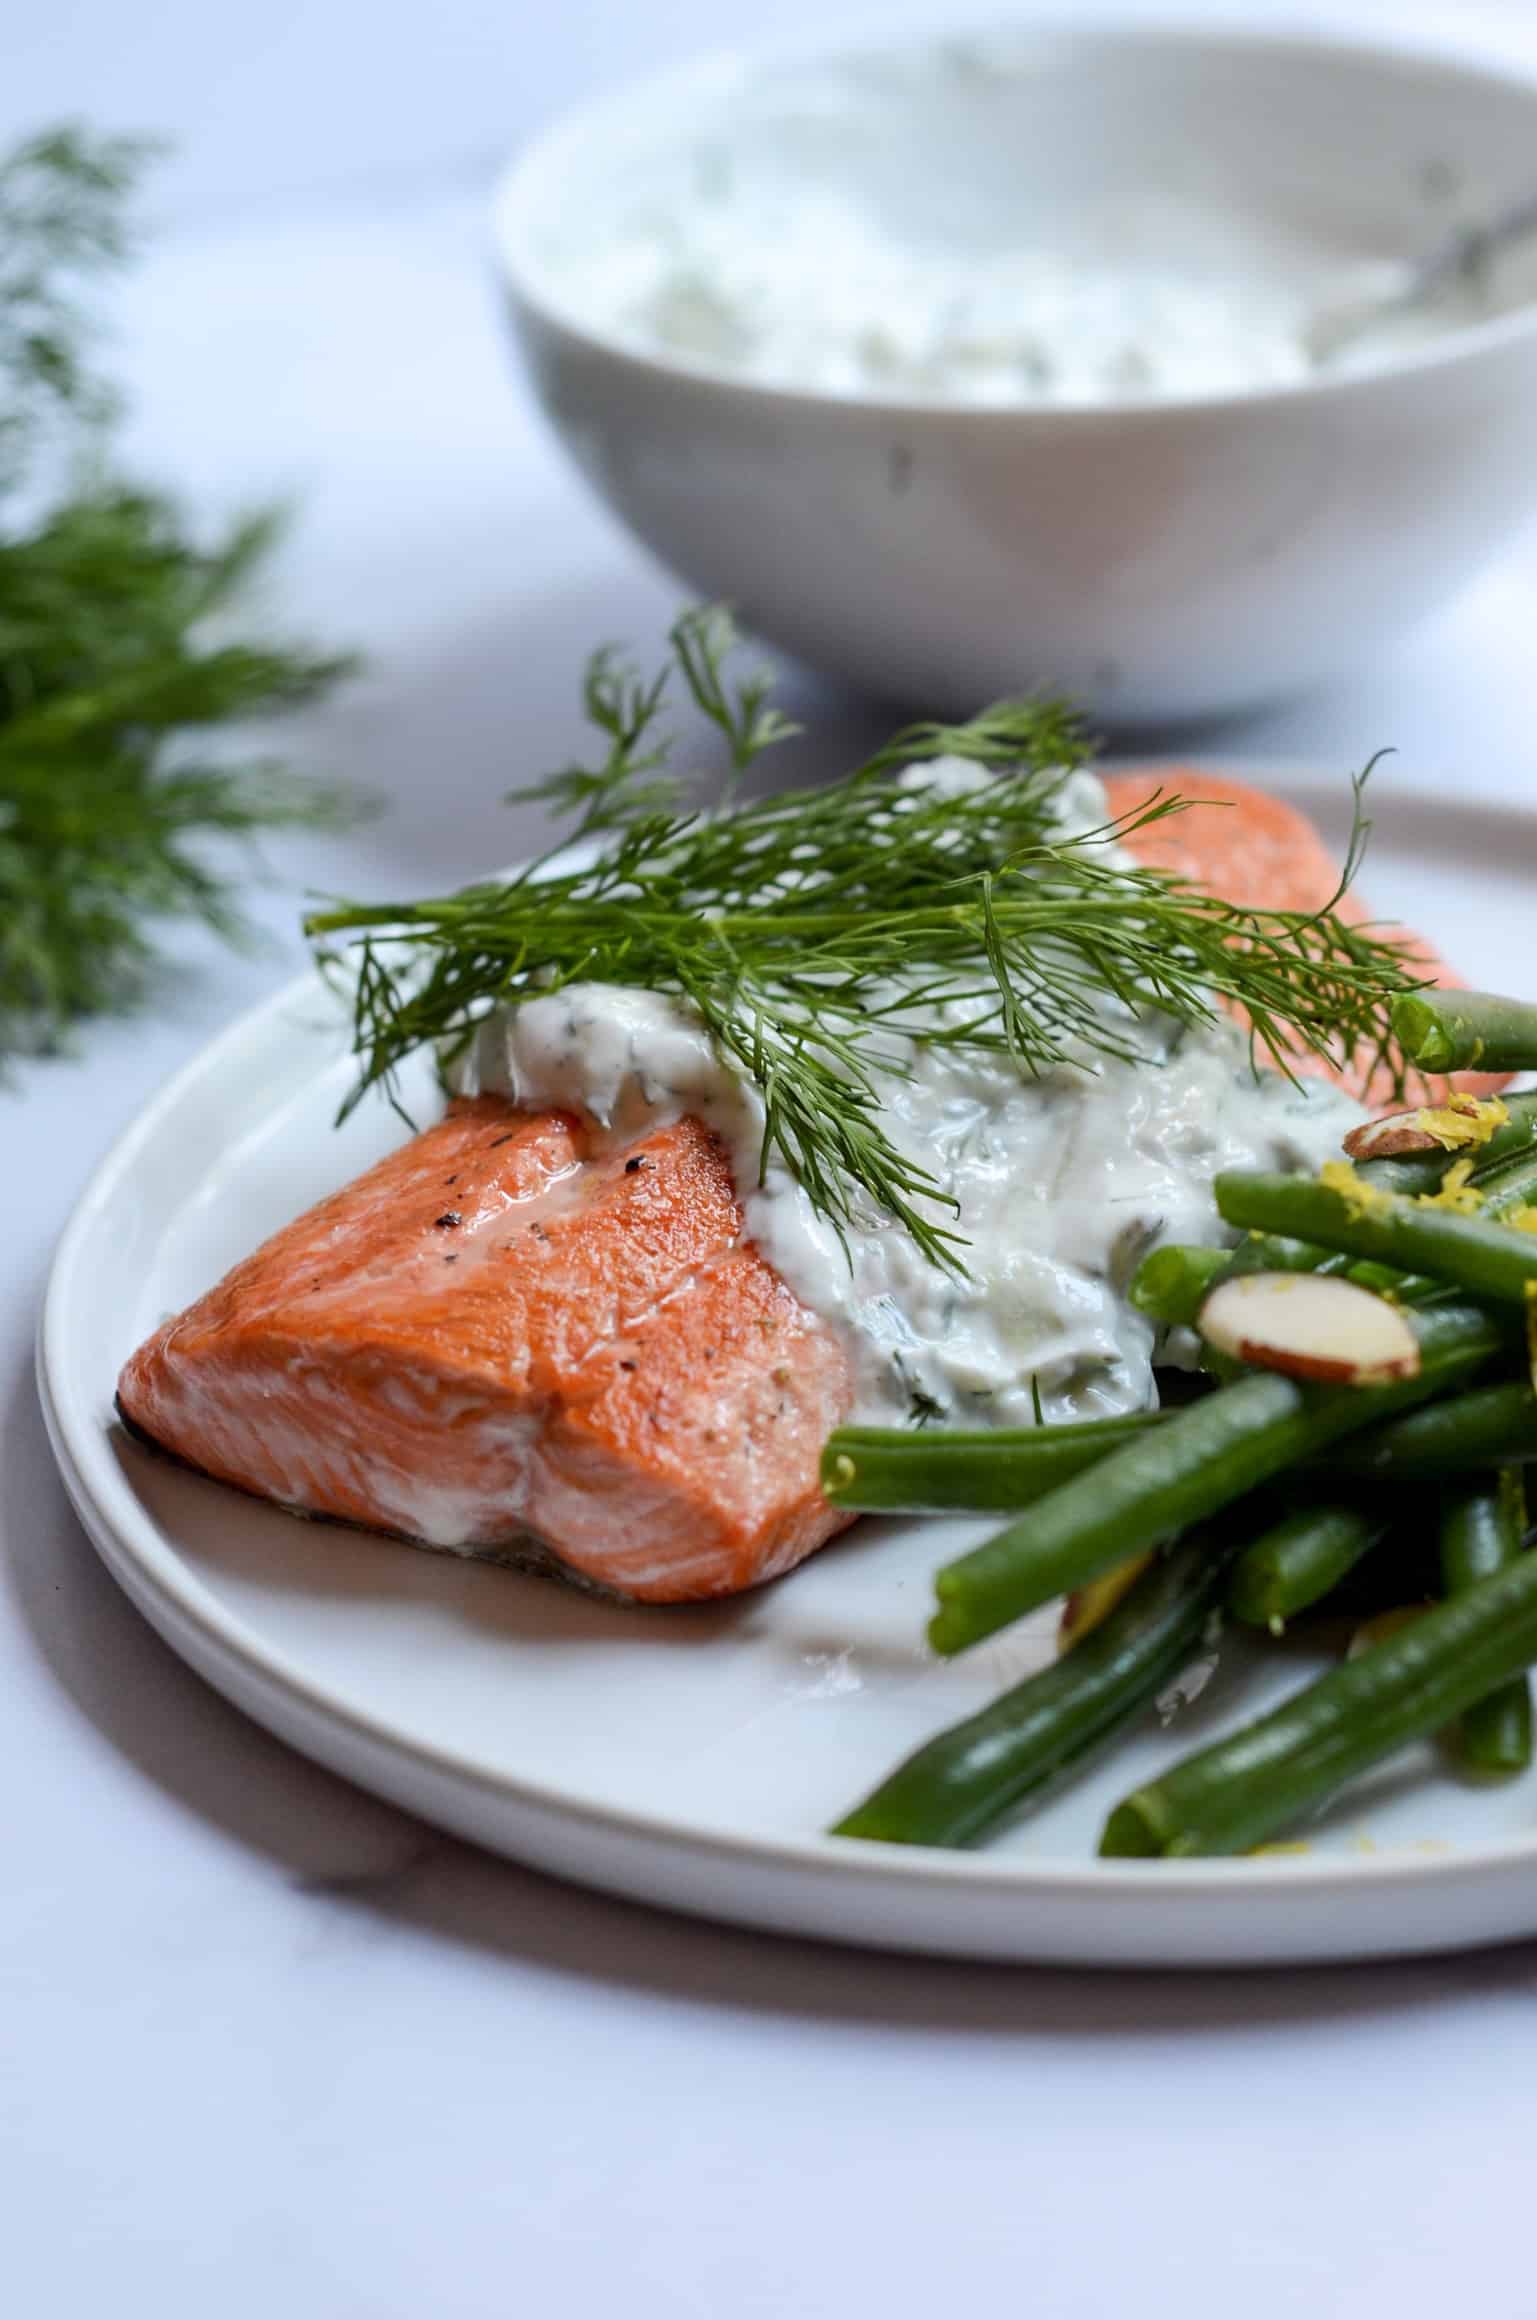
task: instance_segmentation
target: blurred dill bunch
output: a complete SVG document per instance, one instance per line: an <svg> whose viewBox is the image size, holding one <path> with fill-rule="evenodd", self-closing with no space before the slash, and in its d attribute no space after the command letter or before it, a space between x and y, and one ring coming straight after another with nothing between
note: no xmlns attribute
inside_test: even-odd
<svg viewBox="0 0 1537 2320"><path fill-rule="evenodd" d="M216 729L312 701L350 667L348 660L237 634L238 598L279 528L275 510L257 511L200 540L173 499L117 472L112 455L118 397L93 366L89 290L135 249L132 197L153 146L65 126L25 142L0 159L0 1058L56 1048L73 1021L130 1005L143 994L156 920L193 917L229 939L243 932L229 877L207 840L245 838L286 824L336 825L358 810L337 788L293 775L266 758L232 760Z"/></svg>

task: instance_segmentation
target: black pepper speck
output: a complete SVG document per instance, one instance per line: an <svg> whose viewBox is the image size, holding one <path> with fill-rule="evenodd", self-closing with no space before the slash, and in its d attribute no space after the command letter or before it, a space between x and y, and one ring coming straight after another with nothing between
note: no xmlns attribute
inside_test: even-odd
<svg viewBox="0 0 1537 2320"><path fill-rule="evenodd" d="M434 1221L435 1229L451 1229L462 1225L462 1215L459 1211L450 1209L443 1212Z"/></svg>

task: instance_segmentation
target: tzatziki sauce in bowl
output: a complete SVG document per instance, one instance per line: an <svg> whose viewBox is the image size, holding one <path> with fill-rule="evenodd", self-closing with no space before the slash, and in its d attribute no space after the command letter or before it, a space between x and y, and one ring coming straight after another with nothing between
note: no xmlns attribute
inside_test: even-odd
<svg viewBox="0 0 1537 2320"><path fill-rule="evenodd" d="M1466 582L1537 501L1537 249L1319 363L1306 334L1317 312L1391 287L1402 264L1529 187L1537 145L1537 81L1391 45L1099 24L918 37L820 54L714 58L619 92L559 122L506 173L496 201L496 244L517 335L536 393L585 475L639 539L699 594L734 600L766 636L806 660L879 694L943 710L1041 684L1070 692L1112 727L1213 714L1304 686L1389 640Z"/></svg>

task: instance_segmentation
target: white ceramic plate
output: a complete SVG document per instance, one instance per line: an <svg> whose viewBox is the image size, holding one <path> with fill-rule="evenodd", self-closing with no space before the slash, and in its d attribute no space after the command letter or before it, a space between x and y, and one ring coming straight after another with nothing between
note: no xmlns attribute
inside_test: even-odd
<svg viewBox="0 0 1537 2320"><path fill-rule="evenodd" d="M98 1171L59 1248L43 1320L40 1369L47 1418L67 1487L106 1564L175 1650L236 1703L299 1749L429 1819L522 1860L630 1895L757 1926L903 1949L1075 1963L1239 1964L1419 1951L1537 1932L1537 1776L1496 1790L1460 1786L1424 1751L1350 1791L1292 1854L1212 1864L1098 1864L1092 1848L1106 1808L1151 1767L1298 1680L1306 1661L1225 1668L1169 1738L1154 1725L985 1853L955 1855L830 1841L818 1832L909 1748L1039 1662L1049 1649L1049 1621L1014 1631L952 1666L929 1662L920 1643L929 1570L976 1525L866 1523L782 1583L722 1607L657 1611L604 1605L543 1580L422 1552L341 1527L301 1523L170 1466L124 1438L111 1416L116 1369L137 1341L273 1228L398 1141L400 1126L381 1103L331 1128L350 1071L336 1003L307 981L241 1021L159 1094ZM1430 929L1475 981L1529 989L1531 916L1537 901L1537 820L1487 809L1383 801L1369 883L1374 902ZM1301 804L1337 809L1341 791L1287 778Z"/></svg>

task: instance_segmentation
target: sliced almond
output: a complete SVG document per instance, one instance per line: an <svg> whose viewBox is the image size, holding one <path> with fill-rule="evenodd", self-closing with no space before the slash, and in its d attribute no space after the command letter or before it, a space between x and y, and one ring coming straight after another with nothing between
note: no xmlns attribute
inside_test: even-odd
<svg viewBox="0 0 1537 2320"><path fill-rule="evenodd" d="M1198 1327L1215 1349L1255 1366L1307 1380L1353 1386L1377 1385L1418 1375L1421 1349L1404 1312L1375 1293L1337 1277L1285 1272L1262 1272L1233 1278L1213 1290L1201 1310Z"/></svg>
<svg viewBox="0 0 1537 2320"><path fill-rule="evenodd" d="M1508 1107L1499 1097L1481 1098L1465 1091L1452 1090L1441 1103L1393 1114L1359 1125L1343 1138L1343 1149L1354 1160L1369 1160L1430 1151L1473 1150L1484 1145L1510 1118Z"/></svg>
<svg viewBox="0 0 1537 2320"><path fill-rule="evenodd" d="M1419 1112L1404 1112L1361 1124L1347 1133L1343 1140L1343 1150L1354 1161L1366 1161L1401 1156L1407 1154L1444 1151L1445 1145L1421 1124Z"/></svg>

